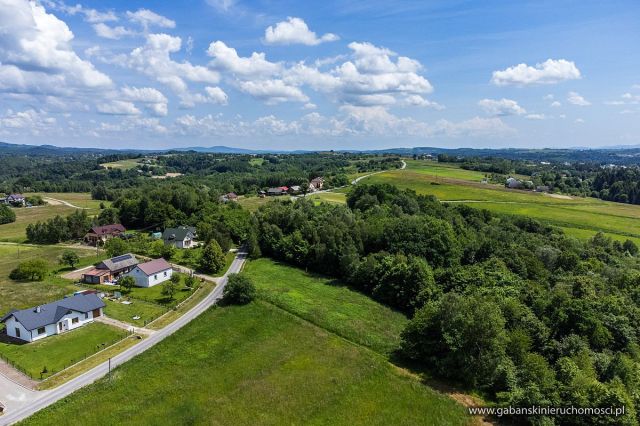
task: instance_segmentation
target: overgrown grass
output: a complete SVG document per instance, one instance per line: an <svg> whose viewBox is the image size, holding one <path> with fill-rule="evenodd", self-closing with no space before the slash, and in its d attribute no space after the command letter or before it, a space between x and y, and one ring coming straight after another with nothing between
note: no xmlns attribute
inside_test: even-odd
<svg viewBox="0 0 640 426"><path fill-rule="evenodd" d="M302 270L264 258L249 262L245 268L245 273L251 277L259 291L260 297L290 312L356 343L366 346L378 352L388 354L397 348L400 338L400 333L408 321L404 315L380 304L366 296L350 289L334 279L306 273Z"/></svg>
<svg viewBox="0 0 640 426"><path fill-rule="evenodd" d="M26 242L26 228L28 224L53 218L57 215L67 216L77 209L63 205L45 205L36 207L12 208L16 215L16 221L11 223L0 225L0 241Z"/></svg>
<svg viewBox="0 0 640 426"><path fill-rule="evenodd" d="M57 300L79 289L69 281L56 277L62 267L58 265L58 258L66 248L57 246L9 245L0 244L0 316L12 309L23 309ZM50 273L42 282L17 282L8 278L11 271L21 262L30 259L44 259L49 263ZM93 251L80 249L75 250L81 258L82 263L89 264L97 260Z"/></svg>
<svg viewBox="0 0 640 426"><path fill-rule="evenodd" d="M257 196L253 196L247 197L248 196L243 196L238 199L238 203L250 211L255 211L262 205L268 202L275 200L289 200L291 196L287 195L283 195L285 196L269 197L261 198Z"/></svg>
<svg viewBox="0 0 640 426"><path fill-rule="evenodd" d="M95 322L60 335L51 336L35 342L24 344L9 343L0 339L0 354L6 359L33 378L40 379L59 371L93 354L125 337L127 333L122 330L100 323ZM46 366L48 372L41 374Z"/></svg>
<svg viewBox="0 0 640 426"><path fill-rule="evenodd" d="M144 424L321 424L344 425L365 424L458 425L471 423L465 410L451 399L428 388L415 378L390 365L383 356L346 341L264 302L254 302L247 306L221 308L209 310L180 331L124 365L116 369L111 380L104 378L27 419L24 424L57 425L74 418L81 418L84 425L96 425L129 423Z"/></svg>

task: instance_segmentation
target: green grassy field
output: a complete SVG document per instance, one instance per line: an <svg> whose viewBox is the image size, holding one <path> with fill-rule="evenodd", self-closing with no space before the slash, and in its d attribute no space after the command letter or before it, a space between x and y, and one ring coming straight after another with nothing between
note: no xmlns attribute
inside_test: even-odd
<svg viewBox="0 0 640 426"><path fill-rule="evenodd" d="M359 424L454 425L469 424L471 420L464 409L448 397L431 390L414 377L388 363L383 356L347 341L264 302L255 302L245 306L212 309L143 354L116 369L111 380L104 378L27 419L25 424L40 425L60 425L73 418L81 418L84 425L96 425L129 423L142 424L313 424L352 425Z"/></svg>
<svg viewBox="0 0 640 426"><path fill-rule="evenodd" d="M22 242L26 241L26 228L28 224L53 218L57 215L67 216L77 209L63 205L46 205L37 207L25 208L19 208L13 209L16 215L16 222L0 225L0 241L5 241Z"/></svg>
<svg viewBox="0 0 640 426"><path fill-rule="evenodd" d="M238 199L238 203L250 211L255 211L262 205L266 203L276 199L281 200L289 200L291 196L287 195L282 196L274 197L269 197L261 198L256 196L248 197L243 196Z"/></svg>
<svg viewBox="0 0 640 426"><path fill-rule="evenodd" d="M342 204L346 203L346 194L339 192L324 192L322 193L309 195L306 197L317 202L325 202Z"/></svg>
<svg viewBox="0 0 640 426"><path fill-rule="evenodd" d="M66 248L54 246L8 245L0 244L0 316L12 309L23 309L37 305L47 303L61 298L79 289L68 281L55 277L56 271L61 268L58 264L57 259ZM16 282L8 278L10 272L21 262L29 259L43 259L48 260L51 272L50 276L41 282ZM75 250L82 258L83 263L88 264L97 260L94 256L94 252L90 250Z"/></svg>
<svg viewBox="0 0 640 426"><path fill-rule="evenodd" d="M40 379L55 373L93 354L125 337L127 332L101 323L92 323L78 329L59 335L48 337L38 341L27 344L15 344L0 340L0 354L6 359L33 378ZM45 366L49 373L41 375Z"/></svg>
<svg viewBox="0 0 640 426"><path fill-rule="evenodd" d="M451 165L439 165L433 162L408 161L407 170L394 170L368 177L365 183L390 183L402 188L408 188L422 194L434 195L442 201L463 202L473 207L487 209L494 212L522 215L538 219L567 228L583 230L585 232L573 231L573 235L584 237L588 230L592 234L601 231L624 239L628 236L640 239L640 206L608 202L592 198L561 197L524 191L509 190L499 185L483 184L478 181L483 174L460 169L453 170Z"/></svg>
<svg viewBox="0 0 640 426"><path fill-rule="evenodd" d="M131 304L125 304L105 299L106 307L104 312L108 317L140 327L143 327L147 324L165 313L168 309L157 304L135 299L131 300ZM135 317L141 317L138 319L132 319Z"/></svg>
<svg viewBox="0 0 640 426"><path fill-rule="evenodd" d="M137 167L139 164L139 159L124 159L126 160L122 160L114 162L104 163L100 165L105 168L119 169L128 170Z"/></svg>
<svg viewBox="0 0 640 426"><path fill-rule="evenodd" d="M306 273L299 269L264 258L249 262L244 270L253 280L260 292L260 297L288 311L349 340L368 347L381 353L389 354L398 347L400 333L408 321L404 315L380 304L362 294L352 290L333 279Z"/></svg>
<svg viewBox="0 0 640 426"><path fill-rule="evenodd" d="M110 201L93 200L90 193L28 193L27 195L38 195L44 198L49 198L57 200L65 201L78 207L91 210L89 214L97 214L102 202L107 208L111 205Z"/></svg>

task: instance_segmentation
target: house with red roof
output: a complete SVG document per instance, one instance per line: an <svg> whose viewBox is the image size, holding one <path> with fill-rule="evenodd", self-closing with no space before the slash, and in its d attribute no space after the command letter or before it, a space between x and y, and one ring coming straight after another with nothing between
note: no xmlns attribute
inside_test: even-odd
<svg viewBox="0 0 640 426"><path fill-rule="evenodd" d="M126 232L126 230L124 226L120 224L111 224L109 225L99 226L95 226L91 228L89 232L85 235L84 240L87 243L91 245L104 244L107 240L111 238L120 236Z"/></svg>
<svg viewBox="0 0 640 426"><path fill-rule="evenodd" d="M173 271L172 267L164 258L160 258L151 261L139 264L129 272L126 275L134 278L136 282L136 286L141 287L149 288L167 281L171 278Z"/></svg>

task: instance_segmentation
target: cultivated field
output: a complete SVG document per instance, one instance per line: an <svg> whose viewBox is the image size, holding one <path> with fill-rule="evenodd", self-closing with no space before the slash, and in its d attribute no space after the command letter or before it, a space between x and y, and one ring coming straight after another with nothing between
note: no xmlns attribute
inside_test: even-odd
<svg viewBox="0 0 640 426"><path fill-rule="evenodd" d="M389 364L383 356L339 337L265 302L259 301L246 306L211 309L177 333L138 357L116 369L111 379L105 378L40 412L24 423L36 425L56 425L65 423L69 418L81 418L84 425L93 425L130 423L141 424L319 424L346 425L362 424L461 425L471 422L465 411L451 399L428 388L413 376ZM144 409L140 410L140 401L144 401Z"/></svg>
<svg viewBox="0 0 640 426"><path fill-rule="evenodd" d="M408 321L404 315L378 303L366 296L350 289L335 279L309 274L299 269L264 258L249 262L244 271L252 278L260 292L260 297L290 312L351 341L370 348L381 353L390 353L398 347L400 333Z"/></svg>
<svg viewBox="0 0 640 426"><path fill-rule="evenodd" d="M50 204L56 204L56 200L67 202L83 209L87 209L89 214L97 214L102 202L107 208L111 205L110 201L93 200L90 193L32 193L24 195L38 195L45 199L51 199Z"/></svg>

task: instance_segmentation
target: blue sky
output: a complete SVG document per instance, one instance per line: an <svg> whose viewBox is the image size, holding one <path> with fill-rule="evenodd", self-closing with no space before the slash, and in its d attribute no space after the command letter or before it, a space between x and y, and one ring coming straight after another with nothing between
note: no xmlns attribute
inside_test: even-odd
<svg viewBox="0 0 640 426"><path fill-rule="evenodd" d="M636 1L369 1L327 0L322 2L217 0L171 1L118 1L0 0L0 63L0 140L18 143L82 146L156 148L223 145L262 149L371 149L405 146L482 147L593 147L640 144L640 4Z"/></svg>

